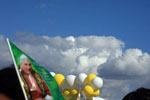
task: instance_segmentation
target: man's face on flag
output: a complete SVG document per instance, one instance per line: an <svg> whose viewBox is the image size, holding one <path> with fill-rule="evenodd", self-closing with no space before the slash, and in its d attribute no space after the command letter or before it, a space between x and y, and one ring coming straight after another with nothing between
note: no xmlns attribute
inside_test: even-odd
<svg viewBox="0 0 150 100"><path fill-rule="evenodd" d="M30 74L32 70L32 66L29 60L27 59L23 61L21 65L21 67L24 73L26 74Z"/></svg>

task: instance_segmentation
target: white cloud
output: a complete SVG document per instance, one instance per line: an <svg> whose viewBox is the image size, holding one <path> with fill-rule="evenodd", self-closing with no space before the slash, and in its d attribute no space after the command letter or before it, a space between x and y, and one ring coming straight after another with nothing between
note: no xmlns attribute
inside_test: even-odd
<svg viewBox="0 0 150 100"><path fill-rule="evenodd" d="M75 38L76 37L71 36L64 38L57 36L58 37L39 36L39 37L32 35L26 35L28 36L24 36L18 40L15 41L16 45L32 57L38 62L42 65L46 66L46 68L50 69L59 73L66 73L64 74L74 73L74 74L82 72L89 73L97 73L97 67L107 61L108 57L111 55L117 56L121 54L121 50L124 45L124 43L122 41L118 40L114 37L110 36L111 37L107 37L101 36L103 37L97 36L83 36Z"/></svg>
<svg viewBox="0 0 150 100"><path fill-rule="evenodd" d="M112 58L110 57L107 61L107 62L102 65L98 66L100 67L99 72L100 73L104 75L104 77L108 77L113 78L113 75L116 79L116 76L122 76L121 79L122 77L131 76L131 78L136 77L145 76L150 74L150 55L147 53L143 53L141 50L137 49L127 49L123 54L118 57Z"/></svg>
<svg viewBox="0 0 150 100"><path fill-rule="evenodd" d="M107 99L108 100L120 100L128 93L129 93L130 90L131 92L130 88L131 88L128 80L124 80L110 79L103 79L104 81L104 86L102 87L100 96Z"/></svg>
<svg viewBox="0 0 150 100"><path fill-rule="evenodd" d="M105 98L108 100L118 100L122 99L123 96L134 89L135 89L142 86L149 87L150 87L150 81L148 77L147 77L150 73L150 55L147 53L143 53L142 50L138 49L128 49L123 52L124 43L120 40L119 40L112 36L104 37L106 36L87 36L75 37L71 36L64 38L58 36L56 37L41 36L29 35L25 35L20 37L19 36L17 40L12 40L17 46L29 55L39 63L44 66L50 71L67 75L68 74L77 74L81 72L90 73L96 73L101 77L104 79L104 86L101 90L101 94L100 96ZM0 66L4 66L8 65L12 63L8 48L5 40L4 36L0 35Z"/></svg>

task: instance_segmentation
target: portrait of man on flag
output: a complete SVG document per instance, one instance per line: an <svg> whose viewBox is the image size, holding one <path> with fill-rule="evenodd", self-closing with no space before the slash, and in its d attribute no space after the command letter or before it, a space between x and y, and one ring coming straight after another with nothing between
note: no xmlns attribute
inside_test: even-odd
<svg viewBox="0 0 150 100"><path fill-rule="evenodd" d="M45 82L37 72L33 70L32 65L28 58L24 54L20 56L20 64L18 68L19 68L19 72L21 77L21 79L23 86L25 89L26 95L27 93L27 98L30 100L45 100L45 97L47 97L51 98L50 94L51 95L49 90Z"/></svg>

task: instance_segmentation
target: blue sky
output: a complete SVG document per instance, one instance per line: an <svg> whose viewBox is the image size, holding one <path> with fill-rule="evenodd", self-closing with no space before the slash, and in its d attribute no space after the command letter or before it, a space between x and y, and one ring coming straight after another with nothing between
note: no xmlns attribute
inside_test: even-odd
<svg viewBox="0 0 150 100"><path fill-rule="evenodd" d="M126 43L125 44L126 48L137 48L141 49L145 52L150 52L150 45L146 45L150 42L150 1L148 0L1 0L0 7L0 33L8 37L12 37L18 32L29 32L39 35L58 36L66 37L71 35L76 37L81 36L89 35L108 36L114 36Z"/></svg>

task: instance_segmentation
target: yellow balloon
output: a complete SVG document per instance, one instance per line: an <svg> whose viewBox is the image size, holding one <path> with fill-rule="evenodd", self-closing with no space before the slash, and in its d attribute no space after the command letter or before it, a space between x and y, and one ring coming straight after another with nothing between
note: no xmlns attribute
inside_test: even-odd
<svg viewBox="0 0 150 100"><path fill-rule="evenodd" d="M60 87L64 84L65 78L62 74L56 74L54 77L59 87Z"/></svg>
<svg viewBox="0 0 150 100"><path fill-rule="evenodd" d="M72 95L77 95L79 93L78 89L72 89L71 92Z"/></svg>
<svg viewBox="0 0 150 100"><path fill-rule="evenodd" d="M96 77L97 76L93 73L92 73L88 75L86 79L86 81L90 86L91 84L92 79Z"/></svg>
<svg viewBox="0 0 150 100"><path fill-rule="evenodd" d="M98 88L95 92L94 90L93 96L96 97L100 95L100 90Z"/></svg>
<svg viewBox="0 0 150 100"><path fill-rule="evenodd" d="M64 89L63 92L64 95L66 96L70 95L70 90L68 89Z"/></svg>
<svg viewBox="0 0 150 100"><path fill-rule="evenodd" d="M92 96L94 91L94 90L90 85L86 85L83 90L86 96Z"/></svg>

